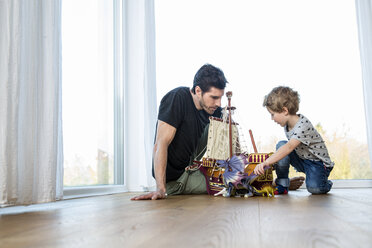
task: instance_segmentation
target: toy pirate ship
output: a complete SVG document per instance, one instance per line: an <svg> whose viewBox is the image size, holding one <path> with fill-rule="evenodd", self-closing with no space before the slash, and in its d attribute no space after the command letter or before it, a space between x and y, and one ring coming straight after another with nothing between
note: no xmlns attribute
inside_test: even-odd
<svg viewBox="0 0 372 248"><path fill-rule="evenodd" d="M232 92L227 92L226 95L228 99L228 106L224 108L222 118L210 117L210 121L206 154L201 161L194 161L193 168L198 168L204 175L206 179L208 194L213 195L235 196L238 195L250 196L254 195L273 196L274 188L272 185L273 180L272 167L266 169L264 175L255 175L253 171L256 165L265 161L272 153L258 153L255 144L251 130L249 129L254 152L250 154L242 150L239 139L238 124L232 120L232 113L236 108L231 106L231 102Z"/></svg>

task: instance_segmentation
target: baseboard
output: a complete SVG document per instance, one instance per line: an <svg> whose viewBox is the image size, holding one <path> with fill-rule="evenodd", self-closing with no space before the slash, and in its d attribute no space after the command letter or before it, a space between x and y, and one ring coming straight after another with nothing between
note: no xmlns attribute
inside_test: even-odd
<svg viewBox="0 0 372 248"><path fill-rule="evenodd" d="M122 185L101 185L97 186L91 186L71 187L64 187L64 194L63 199L68 199L84 197L90 196L94 196L112 194L128 192L127 188Z"/></svg>

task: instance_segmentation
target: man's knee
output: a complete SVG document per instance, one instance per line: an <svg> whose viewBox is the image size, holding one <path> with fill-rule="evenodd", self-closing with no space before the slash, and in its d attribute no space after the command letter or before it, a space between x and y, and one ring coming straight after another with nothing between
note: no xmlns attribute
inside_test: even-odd
<svg viewBox="0 0 372 248"><path fill-rule="evenodd" d="M200 170L195 171L189 172L189 176L187 181L185 185L185 188L182 194L207 194L206 178L204 176Z"/></svg>

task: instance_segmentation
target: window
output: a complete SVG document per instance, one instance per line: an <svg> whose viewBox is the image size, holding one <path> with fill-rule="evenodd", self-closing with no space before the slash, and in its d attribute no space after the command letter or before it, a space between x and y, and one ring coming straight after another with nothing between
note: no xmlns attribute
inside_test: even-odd
<svg viewBox="0 0 372 248"><path fill-rule="evenodd" d="M62 77L63 127L64 159L64 186L100 185L114 184L114 96L114 46L114 34L113 1L97 0L63 0L62 5Z"/></svg>
<svg viewBox="0 0 372 248"><path fill-rule="evenodd" d="M240 124L248 149L250 145L248 130L252 128L259 151L264 152L274 151L276 142L285 138L282 128L270 120L270 116L262 106L263 97L274 87L280 85L287 85L298 91L301 97L300 112L309 118L322 134L327 144L330 154L336 165L331 175L330 179L372 179L372 173L368 156L359 52L354 1L296 1L292 0L280 1L250 1L240 0L234 1L194 0L182 1L162 0L156 2L156 28L158 101L168 91L178 86L192 86L194 73L206 62L222 68L229 83L227 90L233 90L233 103L237 108L235 118Z"/></svg>

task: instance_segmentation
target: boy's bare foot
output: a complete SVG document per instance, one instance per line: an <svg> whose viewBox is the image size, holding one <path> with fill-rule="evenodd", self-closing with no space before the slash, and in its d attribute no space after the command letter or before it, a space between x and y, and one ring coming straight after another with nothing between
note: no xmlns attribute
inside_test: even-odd
<svg viewBox="0 0 372 248"><path fill-rule="evenodd" d="M301 187L301 186L304 182L305 178L301 176L296 177L290 178L290 181L289 190L296 190Z"/></svg>
<svg viewBox="0 0 372 248"><path fill-rule="evenodd" d="M290 181L289 190L296 190L301 187L305 180L305 178L301 176L296 177L290 178ZM273 182L273 186L276 187L277 185L275 183L275 179Z"/></svg>

